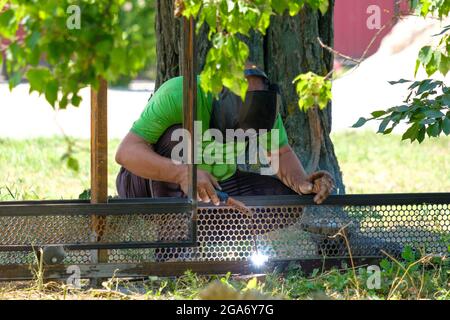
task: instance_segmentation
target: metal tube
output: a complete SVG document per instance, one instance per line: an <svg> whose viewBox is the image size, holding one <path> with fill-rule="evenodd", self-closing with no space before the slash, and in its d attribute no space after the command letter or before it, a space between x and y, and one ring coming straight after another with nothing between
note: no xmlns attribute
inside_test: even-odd
<svg viewBox="0 0 450 320"><path fill-rule="evenodd" d="M189 187L187 197L196 205L197 198L196 179L197 181L195 159L195 151L194 122L196 119L197 93L197 82L195 56L195 22L192 17L189 19L183 17L183 64L182 68L183 80L183 113L184 111L183 123L184 127L189 134L187 142L189 140L187 154L184 156L187 161L189 178Z"/></svg>
<svg viewBox="0 0 450 320"><path fill-rule="evenodd" d="M187 154L183 155L187 162L188 174L188 187L187 196L189 200L193 205L192 215L190 224L190 228L193 232L192 239L195 243L197 239L197 212L196 208L197 204L197 173L195 161L196 145L194 127L196 118L197 98L197 86L196 63L195 30L195 21L192 16L191 19L183 18L183 30L182 35L183 43L182 71L183 77L183 124L185 131L184 141L190 141L187 145L188 148L184 150Z"/></svg>

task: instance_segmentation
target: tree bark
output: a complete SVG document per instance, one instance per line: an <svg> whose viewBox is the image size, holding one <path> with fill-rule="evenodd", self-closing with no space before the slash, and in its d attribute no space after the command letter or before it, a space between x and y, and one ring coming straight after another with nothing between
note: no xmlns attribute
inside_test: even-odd
<svg viewBox="0 0 450 320"><path fill-rule="evenodd" d="M341 194L345 192L342 176L330 136L332 122L331 115L331 105L324 110L312 109L307 114L300 111L297 104L298 98L291 81L299 74L311 71L324 76L333 68L333 55L321 47L317 39L319 36L326 45L333 46L333 18L334 0L330 0L329 12L323 16L319 12L306 7L296 16L292 17L288 15L272 17L271 23L266 35L262 35L255 32L249 37L244 39L250 49L250 60L264 68L272 82L278 83L282 91L283 101L282 115L291 145L307 171L328 170L336 181L337 193ZM157 7L156 29L157 39L157 74L156 87L168 79L180 75L181 57L181 33L180 20L174 17L173 10L173 1L158 0ZM199 73L203 67L207 51L210 46L207 40L207 28L202 28L197 37L197 52Z"/></svg>
<svg viewBox="0 0 450 320"><path fill-rule="evenodd" d="M156 30L157 74L155 88L157 88L163 83L169 79L181 75L182 59L182 19L174 17L174 0L157 0L155 26ZM196 37L196 50L198 59L197 64L198 74L202 70L206 59L206 55L210 47L210 44L207 39L207 27L203 26L198 33Z"/></svg>

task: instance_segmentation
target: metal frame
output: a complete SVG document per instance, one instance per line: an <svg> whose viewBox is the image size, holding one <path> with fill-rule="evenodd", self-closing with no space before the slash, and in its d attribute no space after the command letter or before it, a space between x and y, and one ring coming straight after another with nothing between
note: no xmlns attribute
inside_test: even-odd
<svg viewBox="0 0 450 320"><path fill-rule="evenodd" d="M62 200L58 201L35 201L13 202L0 202L0 217L52 216L84 216L101 217L130 214L150 214L181 213L192 212L194 208L193 204L186 200L174 198L162 198L160 199L117 200L111 200L107 203L92 204L88 201L79 200L79 201ZM53 244L50 246L61 246L67 249L72 250L111 249L148 248L185 247L196 245L196 228L191 220L189 224L190 235L188 240L175 242L166 242L162 241L154 242L100 243L96 242L88 243L69 243ZM0 251L30 251L35 248L31 245L12 245L4 246L0 245Z"/></svg>
<svg viewBox="0 0 450 320"><path fill-rule="evenodd" d="M334 266L339 267L343 262L348 265L350 261L348 257L312 258L271 260L262 270L251 265L250 261L197 261L118 263L99 263L77 264L83 278L103 278L114 274L119 277L143 278L149 275L168 276L175 276L183 274L187 270L191 270L200 274L220 274L228 272L243 274L264 272L276 269L283 272L290 263L299 264L304 272L309 272L315 268L322 267L328 268ZM193 207L192 203L173 198L167 199L110 200L105 204L91 204L87 201L32 201L0 203L0 217L18 216L87 215L97 215L102 212L103 215L134 214L138 211L150 214L166 212L185 212ZM311 207L334 206L338 207L353 206L370 206L429 205L450 205L450 193L426 193L422 194L331 195L323 205L315 205L312 196L281 196L241 197L237 198L250 206L261 208L272 206L304 206ZM194 240L191 244L167 243L121 243L61 244L68 250L104 249L191 247L196 245ZM33 278L29 265L0 265L0 280L21 280ZM47 265L45 269L45 278L50 279L67 279L67 265ZM358 266L372 264L383 258L379 256L358 256L353 258L353 263ZM7 251L30 250L30 246L0 246L0 251ZM198 210L212 206L201 204Z"/></svg>

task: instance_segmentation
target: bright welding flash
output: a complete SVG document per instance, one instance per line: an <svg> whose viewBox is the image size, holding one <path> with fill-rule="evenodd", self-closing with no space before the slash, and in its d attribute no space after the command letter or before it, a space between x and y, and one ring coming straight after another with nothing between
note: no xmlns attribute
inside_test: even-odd
<svg viewBox="0 0 450 320"><path fill-rule="evenodd" d="M266 263L267 263L269 259L266 255L256 252L252 254L251 260L252 264L257 267L261 267Z"/></svg>

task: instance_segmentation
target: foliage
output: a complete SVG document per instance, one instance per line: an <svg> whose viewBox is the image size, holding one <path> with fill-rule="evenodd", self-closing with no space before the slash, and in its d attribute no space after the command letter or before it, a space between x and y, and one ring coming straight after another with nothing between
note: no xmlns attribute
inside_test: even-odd
<svg viewBox="0 0 450 320"><path fill-rule="evenodd" d="M317 105L320 109L324 109L328 104L332 97L331 88L331 81L323 77L317 75L312 72L308 72L308 73L300 75L292 82L296 84L296 91L299 97L304 97L298 101L300 110L305 111Z"/></svg>
<svg viewBox="0 0 450 320"><path fill-rule="evenodd" d="M154 59L154 41L150 35L151 31L146 20L154 10L154 1L96 0L50 0L46 1L32 0L12 0L8 1L0 1L0 25L0 36L10 41L6 49L6 62L11 89L18 85L24 76L30 83L30 90L44 94L48 102L54 107L65 108L69 103L77 107L82 100L78 93L81 88L91 85L98 89L98 78L102 77L111 82L117 81L122 77L135 77L148 63L149 59ZM133 12L130 17L126 14L127 10ZM46 65L39 63L45 59ZM140 18L133 22L132 17ZM79 17L79 26L75 21ZM76 6L81 10L77 13ZM21 37L19 31L24 32Z"/></svg>
<svg viewBox="0 0 450 320"><path fill-rule="evenodd" d="M450 26L445 26L441 32L434 36L441 36L438 46L435 49L430 46L426 46L421 49L418 56L415 73L417 74L417 72L420 66L424 67L428 75L431 76L437 72L439 72L444 76L450 71ZM411 3L412 7L418 15L425 17L431 15L436 16L440 19L448 16L450 11L450 2L446 0L412 0Z"/></svg>
<svg viewBox="0 0 450 320"><path fill-rule="evenodd" d="M410 0L410 4L411 8L415 10L417 14L421 15L421 16L425 17L430 14L436 15L441 18L448 16L450 9L450 2L447 0Z"/></svg>
<svg viewBox="0 0 450 320"><path fill-rule="evenodd" d="M387 134L391 133L402 120L410 125L402 137L403 140L409 139L412 142L417 141L422 144L426 136L431 137L439 137L441 134L450 135L450 89L444 82L432 79L427 79L420 81L403 80L389 82L394 85L413 82L408 88L409 93L403 105L392 107L386 110L375 111L369 119L361 118L355 123L353 127L360 127L368 121L375 120L380 122L378 133ZM415 69L416 75L420 67L423 67L429 77L439 73L445 77L450 70L450 26L445 26L441 32L434 36L441 37L437 47L425 46L419 51ZM431 15L436 16L441 19L449 15L450 7L450 2L445 0L413 0L411 3L417 14L424 17Z"/></svg>
<svg viewBox="0 0 450 320"><path fill-rule="evenodd" d="M253 1L235 0L187 0L177 2L183 8L179 9L185 17L198 17L198 27L206 23L209 27L209 37L213 45L207 54L205 66L201 74L201 84L204 91L217 94L221 91L223 84L244 99L248 85L243 75L245 64L249 54L248 46L237 36L241 35L248 36L252 29L264 34L269 26L271 16L275 14L283 14L287 11L293 17L306 5L325 14L329 6L328 0L257 0ZM314 106L319 103L322 108L328 101L330 94L324 92L328 89L328 82L321 77L310 74L301 76L294 80L297 84L297 90L300 94L299 106L304 110ZM315 85L310 86L305 83L305 77L310 77L315 80ZM323 90L316 87L322 83L327 85Z"/></svg>
<svg viewBox="0 0 450 320"><path fill-rule="evenodd" d="M355 128L360 127L370 120L377 120L381 121L378 131L378 133L389 134L401 121L405 121L411 124L407 131L402 136L403 140L410 139L412 142L417 140L419 143L423 142L426 136L431 137L437 137L442 133L446 135L450 135L450 88L445 85L443 81L428 79L421 81L413 81L402 80L390 83L393 84L413 82L409 87L410 92L404 104L384 110L372 112L372 118L366 119L361 117L354 125Z"/></svg>

